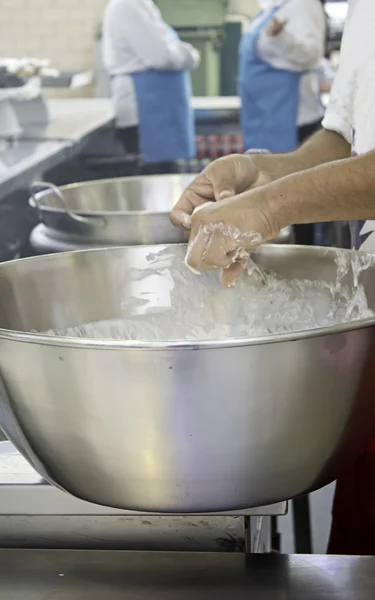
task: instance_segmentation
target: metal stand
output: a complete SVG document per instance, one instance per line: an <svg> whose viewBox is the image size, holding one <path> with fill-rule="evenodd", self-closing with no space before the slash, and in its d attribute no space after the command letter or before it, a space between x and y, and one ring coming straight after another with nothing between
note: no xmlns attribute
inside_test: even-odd
<svg viewBox="0 0 375 600"><path fill-rule="evenodd" d="M15 449L10 442L0 442L0 547L24 548L134 550L245 553L269 553L272 549L271 537L272 531L271 517L281 516L287 513L287 502L267 507L222 513L212 513L204 515L164 515L140 513L106 508L81 501L47 484Z"/></svg>
<svg viewBox="0 0 375 600"><path fill-rule="evenodd" d="M293 511L293 515L295 550L296 554L312 554L312 539L310 515L310 507L309 496L294 499L292 503Z"/></svg>

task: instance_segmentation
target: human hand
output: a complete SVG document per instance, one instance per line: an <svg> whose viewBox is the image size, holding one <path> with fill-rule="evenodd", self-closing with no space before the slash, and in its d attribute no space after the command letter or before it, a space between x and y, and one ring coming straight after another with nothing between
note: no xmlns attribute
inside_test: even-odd
<svg viewBox="0 0 375 600"><path fill-rule="evenodd" d="M199 67L199 66L201 62L201 54L198 49L193 46L192 44L185 42L180 42L180 44L187 52L190 58L190 63L189 68L193 70Z"/></svg>
<svg viewBox="0 0 375 600"><path fill-rule="evenodd" d="M275 15L271 21L266 30L266 35L269 37L275 37L281 33L285 28L287 22L286 20L282 20L278 19Z"/></svg>
<svg viewBox="0 0 375 600"><path fill-rule="evenodd" d="M185 263L194 270L201 270L222 269L221 282L227 287L232 287L245 270L249 260L250 252L262 243L275 238L280 233L280 228L270 210L267 204L267 195L263 189L252 190L218 203L208 203L192 215L191 222L191 234Z"/></svg>
<svg viewBox="0 0 375 600"><path fill-rule="evenodd" d="M175 226L184 228L187 232L190 230L192 213L198 208L209 202L221 201L235 196L252 188L260 186L270 182L271 178L268 174L257 167L255 160L251 155L233 155L216 160L204 169L200 175L191 183L173 209L171 215L171 221Z"/></svg>
<svg viewBox="0 0 375 600"><path fill-rule="evenodd" d="M192 52L194 63L194 68L196 69L200 66L201 62L201 54L199 50L194 47L192 48Z"/></svg>

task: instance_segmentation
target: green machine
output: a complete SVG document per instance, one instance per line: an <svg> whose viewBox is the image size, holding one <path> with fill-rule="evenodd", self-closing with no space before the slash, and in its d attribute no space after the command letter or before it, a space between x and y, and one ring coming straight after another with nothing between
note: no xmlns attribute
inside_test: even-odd
<svg viewBox="0 0 375 600"><path fill-rule="evenodd" d="M228 7L228 0L155 0L155 4L159 7L166 22L176 29L181 39L192 44L200 51L202 60L200 67L192 73L193 92L195 96L219 96L221 92L221 51L224 38L225 23Z"/></svg>

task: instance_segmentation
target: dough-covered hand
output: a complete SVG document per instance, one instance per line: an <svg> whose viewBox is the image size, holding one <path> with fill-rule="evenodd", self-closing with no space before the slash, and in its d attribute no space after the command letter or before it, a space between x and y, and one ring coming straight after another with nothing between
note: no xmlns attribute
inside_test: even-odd
<svg viewBox="0 0 375 600"><path fill-rule="evenodd" d="M274 238L279 234L280 228L273 220L264 198L264 191L260 189L244 193L218 203L209 203L194 214L191 219L191 233L186 261L188 266L197 271L201 270L222 269L222 284L228 287L232 287L246 268L251 251L261 244Z"/></svg>
<svg viewBox="0 0 375 600"><path fill-rule="evenodd" d="M230 198L254 187L266 184L270 181L270 177L265 173L259 170L252 156L236 155L232 155L217 160L204 169L200 175L191 183L175 206L171 214L171 220L174 225L189 230L191 225L191 219L194 211L199 207L209 202L221 201Z"/></svg>

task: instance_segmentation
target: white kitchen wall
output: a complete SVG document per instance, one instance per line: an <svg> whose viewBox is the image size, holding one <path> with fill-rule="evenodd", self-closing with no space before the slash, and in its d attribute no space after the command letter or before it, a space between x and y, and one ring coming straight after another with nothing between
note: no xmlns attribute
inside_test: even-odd
<svg viewBox="0 0 375 600"><path fill-rule="evenodd" d="M17 57L30 56L51 59L51 66L64 70L81 70L90 69L93 64L93 43L94 37L99 27L107 0L0 0L0 56L13 56ZM78 90L75 94L87 94L88 90Z"/></svg>
<svg viewBox="0 0 375 600"><path fill-rule="evenodd" d="M257 0L229 0L229 5L228 10L229 14L241 15L246 17L249 19L253 19L259 11L259 5Z"/></svg>

